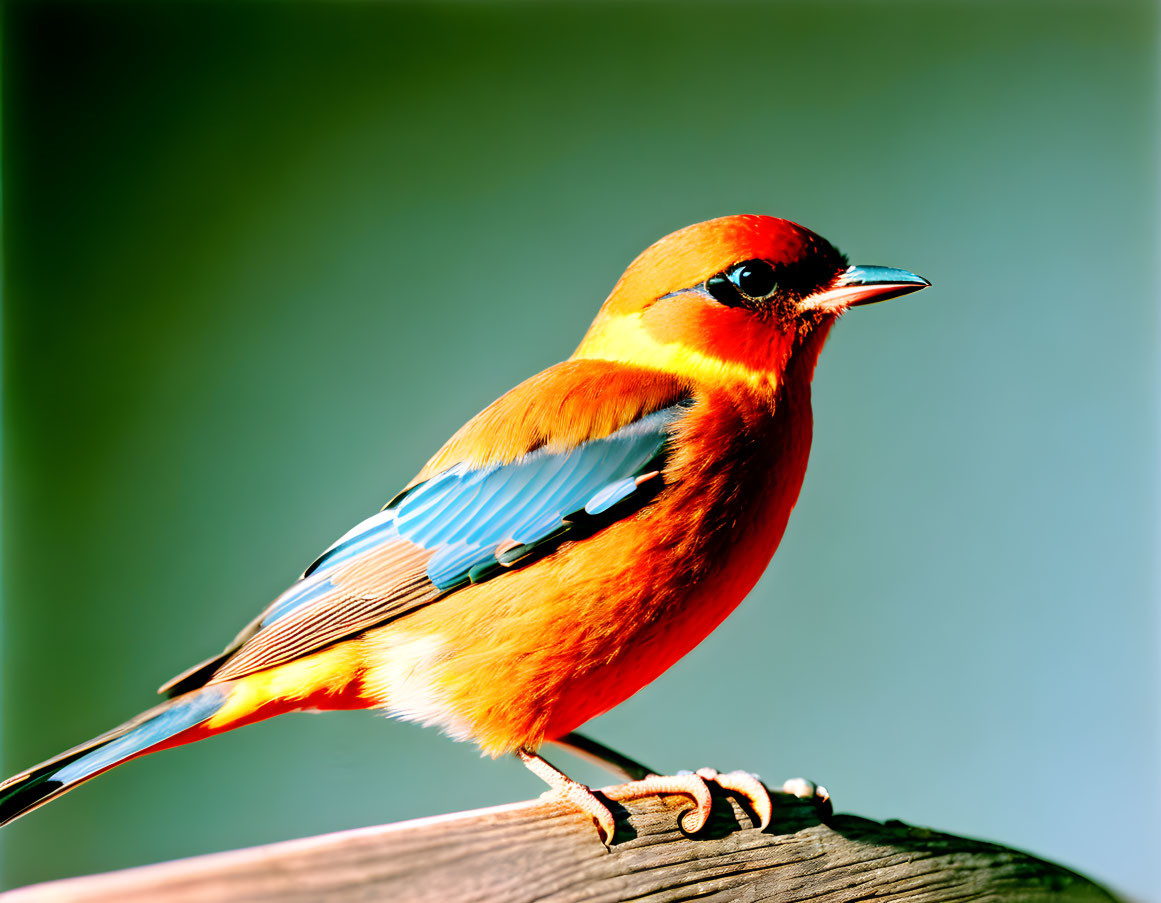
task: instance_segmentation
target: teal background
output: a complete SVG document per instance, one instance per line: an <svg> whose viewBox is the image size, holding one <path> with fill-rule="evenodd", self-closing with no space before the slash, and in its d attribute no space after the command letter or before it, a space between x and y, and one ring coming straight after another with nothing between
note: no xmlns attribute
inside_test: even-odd
<svg viewBox="0 0 1161 903"><path fill-rule="evenodd" d="M392 495L463 420L522 378L568 355L626 262L661 234L709 216L748 211L785 215L825 234L858 262L905 266L934 281L922 295L855 312L836 329L815 379L816 437L808 480L780 553L755 593L723 627L662 679L591 726L594 736L660 767L747 767L775 782L800 774L828 784L840 810L918 823L1033 850L1150 901L1161 901L1158 637L1157 13L1149 3L586 4L7 4L4 33L4 476L3 771L10 774L151 706L156 685L221 646L333 539ZM286 717L125 766L0 832L4 886L532 797L543 788L514 761L492 762L429 731L356 713Z"/></svg>

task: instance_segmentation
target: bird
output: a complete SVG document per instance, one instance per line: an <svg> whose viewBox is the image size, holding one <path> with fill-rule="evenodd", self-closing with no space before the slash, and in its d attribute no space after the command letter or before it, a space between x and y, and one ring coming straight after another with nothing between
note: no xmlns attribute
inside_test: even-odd
<svg viewBox="0 0 1161 903"><path fill-rule="evenodd" d="M603 843L611 843L616 824L607 800L677 792L694 800L681 825L695 831L707 820L713 781L749 799L763 828L769 823L770 796L756 776L707 770L662 776L577 733L578 728L652 682L714 630L754 587L779 545L804 479L812 437L811 379L831 327L848 309L919 291L931 283L906 269L853 265L825 238L787 219L745 213L698 222L659 239L629 263L572 355L521 383L469 420L385 506L340 537L220 652L161 686L165 701L128 722L0 783L0 824L6 824L121 763L287 712L368 709L434 727L495 757L512 754L548 783L550 793L591 818ZM571 747L634 779L598 794L551 765L539 752L549 741Z"/></svg>

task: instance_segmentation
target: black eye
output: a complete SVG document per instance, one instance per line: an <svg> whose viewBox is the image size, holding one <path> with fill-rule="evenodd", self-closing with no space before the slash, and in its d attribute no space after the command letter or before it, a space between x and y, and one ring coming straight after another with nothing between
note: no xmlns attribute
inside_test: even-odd
<svg viewBox="0 0 1161 903"><path fill-rule="evenodd" d="M723 274L718 274L707 280L705 284L706 289L715 300L722 304L729 306L740 306L744 304L744 298L740 295L738 287Z"/></svg>
<svg viewBox="0 0 1161 903"><path fill-rule="evenodd" d="M751 260L736 266L729 274L730 281L737 285L741 292L750 300L764 299L773 293L777 287L777 281L775 273L770 264L761 260Z"/></svg>

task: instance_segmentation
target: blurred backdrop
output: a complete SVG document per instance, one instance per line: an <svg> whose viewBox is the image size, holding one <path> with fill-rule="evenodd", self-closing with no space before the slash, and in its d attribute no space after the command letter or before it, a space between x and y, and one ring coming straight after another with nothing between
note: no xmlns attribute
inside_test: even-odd
<svg viewBox="0 0 1161 903"><path fill-rule="evenodd" d="M326 545L397 491L458 424L519 380L568 355L625 264L656 237L694 221L730 212L773 212L822 232L858 262L905 266L934 281L922 295L855 312L836 329L815 379L816 440L805 489L775 564L739 612L676 669L589 728L597 738L667 770L711 764L827 783L842 811L906 821L1030 849L1154 902L1159 900L1158 602L1157 11L1148 3L494 3L12 4L4 28L4 474L3 767L6 775L88 738L152 704L156 685L220 647ZM492 762L431 732L356 713L287 717L127 765L0 832L4 886L532 797L543 787L515 761Z"/></svg>

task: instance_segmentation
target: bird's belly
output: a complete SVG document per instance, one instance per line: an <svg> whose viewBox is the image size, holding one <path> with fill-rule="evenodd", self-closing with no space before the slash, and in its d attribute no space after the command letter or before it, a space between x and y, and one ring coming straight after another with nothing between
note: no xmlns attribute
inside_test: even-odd
<svg viewBox="0 0 1161 903"><path fill-rule="evenodd" d="M768 505L757 511L734 513L739 531L713 542L691 542L688 531L657 529L663 510L612 526L533 565L458 592L365 636L366 687L394 715L440 727L457 739L474 738L485 751L495 755L565 734L630 696L657 677L706 637L736 606L760 577L785 527L786 516L766 517Z"/></svg>
<svg viewBox="0 0 1161 903"><path fill-rule="evenodd" d="M614 635L600 635L584 666L563 674L555 683L554 705L543 734L546 739L561 736L623 701L659 676L704 640L737 606L759 580L783 532L785 520L774 529L771 523L759 524L755 518L748 538L717 544L713 565L698 569L681 553L657 556L658 566L642 576L640 591L645 598L630 601L618 592L607 597L609 619L620 619L625 605L635 608L640 616ZM636 579L633 573L621 579Z"/></svg>
<svg viewBox="0 0 1161 903"><path fill-rule="evenodd" d="M370 653L363 657L371 666L365 670L363 682L381 702L385 711L396 718L439 728L454 739L465 740L472 736L471 726L461 717L444 692L440 677L454 653L443 633L433 630L415 630L411 628L373 632L364 642Z"/></svg>
<svg viewBox="0 0 1161 903"><path fill-rule="evenodd" d="M775 442L755 450L752 437L730 467L717 456L714 472L674 481L648 507L586 539L564 545L542 560L458 591L365 636L366 694L400 716L439 725L456 737L472 737L486 752L496 755L563 735L632 695L696 646L736 607L761 576L781 538L804 476L810 440L808 417L802 429L770 423ZM705 434L705 443L727 443L725 426L719 435ZM699 461L699 449L682 447L691 462Z"/></svg>

